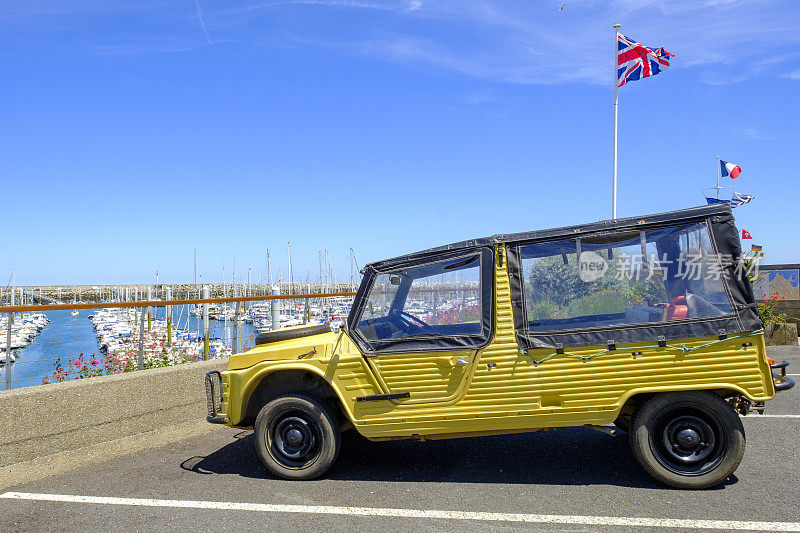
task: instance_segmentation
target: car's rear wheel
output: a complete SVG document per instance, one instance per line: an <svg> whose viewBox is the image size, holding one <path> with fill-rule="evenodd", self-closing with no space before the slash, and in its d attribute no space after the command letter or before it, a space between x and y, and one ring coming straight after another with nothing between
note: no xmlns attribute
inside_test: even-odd
<svg viewBox="0 0 800 533"><path fill-rule="evenodd" d="M267 403L258 414L254 426L254 437L256 450L262 462L273 475L286 479L301 480L313 479L322 475L332 466L338 455L340 447L340 428L336 415L326 406L314 397L299 394L281 396Z"/></svg>
<svg viewBox="0 0 800 533"><path fill-rule="evenodd" d="M632 451L643 468L658 481L673 487L687 489L703 489L718 485L730 476L741 462L745 447L745 433L740 418L730 405L717 395L705 392L683 392L657 395L649 399L637 410L631 424L629 435Z"/></svg>

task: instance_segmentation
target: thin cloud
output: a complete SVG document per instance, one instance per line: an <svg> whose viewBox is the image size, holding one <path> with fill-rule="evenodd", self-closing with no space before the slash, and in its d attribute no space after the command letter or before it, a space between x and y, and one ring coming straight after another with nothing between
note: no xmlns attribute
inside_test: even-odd
<svg viewBox="0 0 800 533"><path fill-rule="evenodd" d="M494 95L486 92L473 92L465 95L463 97L464 102L472 106L485 103L492 102L495 100Z"/></svg>
<svg viewBox="0 0 800 533"><path fill-rule="evenodd" d="M773 140L777 137L775 135L765 132L759 128L753 127L738 127L733 129L733 132L739 137L751 140Z"/></svg>
<svg viewBox="0 0 800 533"><path fill-rule="evenodd" d="M731 69L724 63L720 66L714 66L713 70L704 72L701 79L704 83L712 85L730 85L761 76L773 69L793 60L796 55L787 53L785 54L779 54L759 59L754 59L748 62L743 68Z"/></svg>
<svg viewBox="0 0 800 533"><path fill-rule="evenodd" d="M212 42L209 36L205 22L203 16L203 12L199 2L199 0L194 0L196 11L197 17L200 23L203 32L209 45L213 43Z"/></svg>
<svg viewBox="0 0 800 533"><path fill-rule="evenodd" d="M565 14L557 11L563 0L510 0L498 3L487 0L304 0L254 0L232 3L206 4L206 10L195 0L195 14L165 4L163 0L124 0L110 4L96 0L77 0L69 5L53 0L33 0L0 8L5 27L30 27L32 19L67 25L86 44L87 29L112 16L127 21L131 12L153 22L154 34L145 36L133 31L105 36L113 42L89 42L88 48L158 50L159 46L143 44L195 39L198 20L208 45L234 38L239 47L278 46L286 33L300 46L316 46L408 65L447 71L489 81L520 84L609 84L614 23L621 23L623 33L649 46L663 46L676 54L674 69L692 69L701 80L711 84L737 83L754 77L798 79L798 71L786 72L786 64L796 64L800 56L800 14L793 0L612 0L571 0ZM206 20L212 16L216 40L211 39ZM175 47L168 44L164 49L171 52ZM39 24L42 33L48 25Z"/></svg>
<svg viewBox="0 0 800 533"><path fill-rule="evenodd" d="M128 56L177 53L189 51L197 48L196 44L187 42L177 43L145 44L138 45L126 44L116 45L98 46L94 48L94 52L100 55L109 56Z"/></svg>
<svg viewBox="0 0 800 533"><path fill-rule="evenodd" d="M402 9L404 4L400 2L385 2L377 1L373 2L357 0L278 0L274 1L260 2L249 5L245 5L244 9L250 10L254 10L271 7L271 8L290 5L354 8L380 10L398 10ZM423 4L420 0L418 3ZM411 4L416 3L412 1Z"/></svg>
<svg viewBox="0 0 800 533"><path fill-rule="evenodd" d="M613 22L621 22L625 33L649 46L663 46L677 54L675 66L681 68L704 68L710 66L730 66L730 71L720 76L700 71L701 80L711 84L737 83L758 76L779 76L778 64L800 56L796 51L800 36L794 29L800 22L800 18L786 1L769 1L758 4L743 0L616 0L609 4L580 0L571 1L569 17L558 16L549 2L535 2L441 1L424 5L426 9L411 9L417 2L407 3L405 10L395 1L358 2L300 0L293 2L323 8L330 5L340 7L394 10L390 31L376 22L370 37L340 36L334 39L315 36L313 40L324 46L345 49L399 63L426 65L492 81L521 84L550 84L573 83L608 84ZM419 24L397 24L396 17L415 17L449 31L424 31Z"/></svg>
<svg viewBox="0 0 800 533"><path fill-rule="evenodd" d="M473 47L466 53L453 50L445 44L430 39L396 35L385 35L361 44L360 48L364 54L380 56L399 63L412 64L419 63L461 73L473 77L515 84L555 84L573 82L601 83L609 81L608 68L590 64L578 64L570 68L565 68L563 55L536 50L519 43L489 50L479 45Z"/></svg>

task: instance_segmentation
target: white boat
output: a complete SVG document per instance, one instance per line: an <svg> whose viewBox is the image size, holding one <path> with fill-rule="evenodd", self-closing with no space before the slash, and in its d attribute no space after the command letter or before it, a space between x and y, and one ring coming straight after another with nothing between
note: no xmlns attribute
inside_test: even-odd
<svg viewBox="0 0 800 533"><path fill-rule="evenodd" d="M3 365L7 364L8 359L10 358L10 362L13 363L16 361L16 357L14 356L13 351L8 357L6 354L4 350L0 352L0 365Z"/></svg>
<svg viewBox="0 0 800 533"><path fill-rule="evenodd" d="M10 348L7 343L8 316L0 318L0 348L0 353L3 353L1 363L11 362L15 362L16 358L13 351L27 347L49 322L45 314L41 313L24 314L12 322L11 329ZM5 351L11 351L10 355L6 358Z"/></svg>

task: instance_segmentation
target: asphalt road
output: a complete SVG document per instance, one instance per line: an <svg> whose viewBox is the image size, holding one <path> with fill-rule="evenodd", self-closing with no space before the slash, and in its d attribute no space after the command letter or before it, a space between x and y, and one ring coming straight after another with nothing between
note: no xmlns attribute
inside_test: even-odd
<svg viewBox="0 0 800 533"><path fill-rule="evenodd" d="M763 529L752 522L781 522L800 531L800 444L800 390L794 389L769 402L767 414L785 417L744 417L748 449L736 474L719 488L697 492L663 488L641 471L632 456L625 435L615 437L579 427L520 435L424 442L371 443L351 432L345 434L339 460L324 479L308 482L290 482L271 478L256 459L250 433L226 428L204 435L2 491L37 494L34 500L0 498L0 531L74 531L78 530L165 531L243 529L298 531L343 530L368 531L667 531L717 527L721 530ZM800 374L800 350L772 349L772 357L791 360L790 373ZM43 501L44 495L55 494L72 501ZM84 502L75 496L101 497L109 500ZM535 515L529 523L515 521L521 515ZM641 523L626 523L627 517L648 519ZM505 513L509 515L475 515L469 513ZM731 521L728 525L701 521Z"/></svg>

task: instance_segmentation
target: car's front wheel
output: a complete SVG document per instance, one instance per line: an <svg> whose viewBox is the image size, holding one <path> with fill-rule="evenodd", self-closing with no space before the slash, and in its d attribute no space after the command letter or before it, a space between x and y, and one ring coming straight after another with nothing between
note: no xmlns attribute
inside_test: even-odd
<svg viewBox="0 0 800 533"><path fill-rule="evenodd" d="M313 479L322 475L332 466L338 455L340 447L340 427L335 415L330 409L317 399L307 395L285 395L272 400L261 409L254 424L254 437L256 450L262 462L271 473L284 479L301 480Z"/></svg>
<svg viewBox="0 0 800 533"><path fill-rule="evenodd" d="M741 462L745 447L745 432L739 416L729 404L717 395L705 392L682 392L657 395L649 399L638 409L633 418L629 434L632 451L643 468L656 479L667 485L684 489L703 489L718 485L730 476Z"/></svg>

